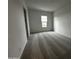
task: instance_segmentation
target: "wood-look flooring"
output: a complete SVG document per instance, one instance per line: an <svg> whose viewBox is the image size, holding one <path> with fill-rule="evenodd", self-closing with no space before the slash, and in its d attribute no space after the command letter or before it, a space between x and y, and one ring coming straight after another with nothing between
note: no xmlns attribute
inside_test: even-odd
<svg viewBox="0 0 79 59"><path fill-rule="evenodd" d="M26 46L23 53L21 57L21 59L71 59L71 39L61 35L54 32L42 32L44 33L39 33L33 34L29 37L28 42L26 45Z"/></svg>

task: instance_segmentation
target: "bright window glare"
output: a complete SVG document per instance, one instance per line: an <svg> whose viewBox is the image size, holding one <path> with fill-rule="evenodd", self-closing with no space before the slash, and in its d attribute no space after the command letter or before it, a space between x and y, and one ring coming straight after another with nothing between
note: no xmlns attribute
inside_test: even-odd
<svg viewBox="0 0 79 59"><path fill-rule="evenodd" d="M47 16L41 16L41 21L47 21Z"/></svg>
<svg viewBox="0 0 79 59"><path fill-rule="evenodd" d="M47 27L47 16L41 16L42 27Z"/></svg>

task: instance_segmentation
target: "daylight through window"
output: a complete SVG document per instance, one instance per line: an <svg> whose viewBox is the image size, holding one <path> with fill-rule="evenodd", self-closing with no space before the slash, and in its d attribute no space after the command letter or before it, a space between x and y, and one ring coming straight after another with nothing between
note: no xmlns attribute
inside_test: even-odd
<svg viewBox="0 0 79 59"><path fill-rule="evenodd" d="M41 16L42 27L47 27L47 16Z"/></svg>

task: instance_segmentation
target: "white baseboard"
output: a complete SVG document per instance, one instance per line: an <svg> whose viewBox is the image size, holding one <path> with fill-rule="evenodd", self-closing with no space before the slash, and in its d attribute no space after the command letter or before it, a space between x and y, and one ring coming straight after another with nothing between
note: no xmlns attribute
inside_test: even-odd
<svg viewBox="0 0 79 59"><path fill-rule="evenodd" d="M8 59L21 59L18 57L8 57Z"/></svg>

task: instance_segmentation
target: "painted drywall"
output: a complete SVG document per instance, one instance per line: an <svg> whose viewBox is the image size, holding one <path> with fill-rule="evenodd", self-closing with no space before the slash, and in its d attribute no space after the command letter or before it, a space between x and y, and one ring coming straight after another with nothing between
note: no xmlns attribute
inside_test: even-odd
<svg viewBox="0 0 79 59"><path fill-rule="evenodd" d="M54 12L54 28L55 32L56 32L68 37L71 37L71 4L70 3L66 5L59 9Z"/></svg>
<svg viewBox="0 0 79 59"><path fill-rule="evenodd" d="M53 24L52 13L38 10L31 9L27 10L29 11L29 17L30 29L31 34L32 33L45 31L53 30ZM47 21L48 19L47 23L47 27L46 28L42 28L41 17L43 15L47 16Z"/></svg>
<svg viewBox="0 0 79 59"><path fill-rule="evenodd" d="M62 6L70 1L71 0L25 0L26 5L30 7L31 8L33 8L45 11L51 11L51 12L56 10Z"/></svg>
<svg viewBox="0 0 79 59"><path fill-rule="evenodd" d="M23 51L27 41L27 38L25 26L25 22L24 18L23 7L20 1L18 0L8 0L8 57L11 58L19 58L21 55Z"/></svg>

